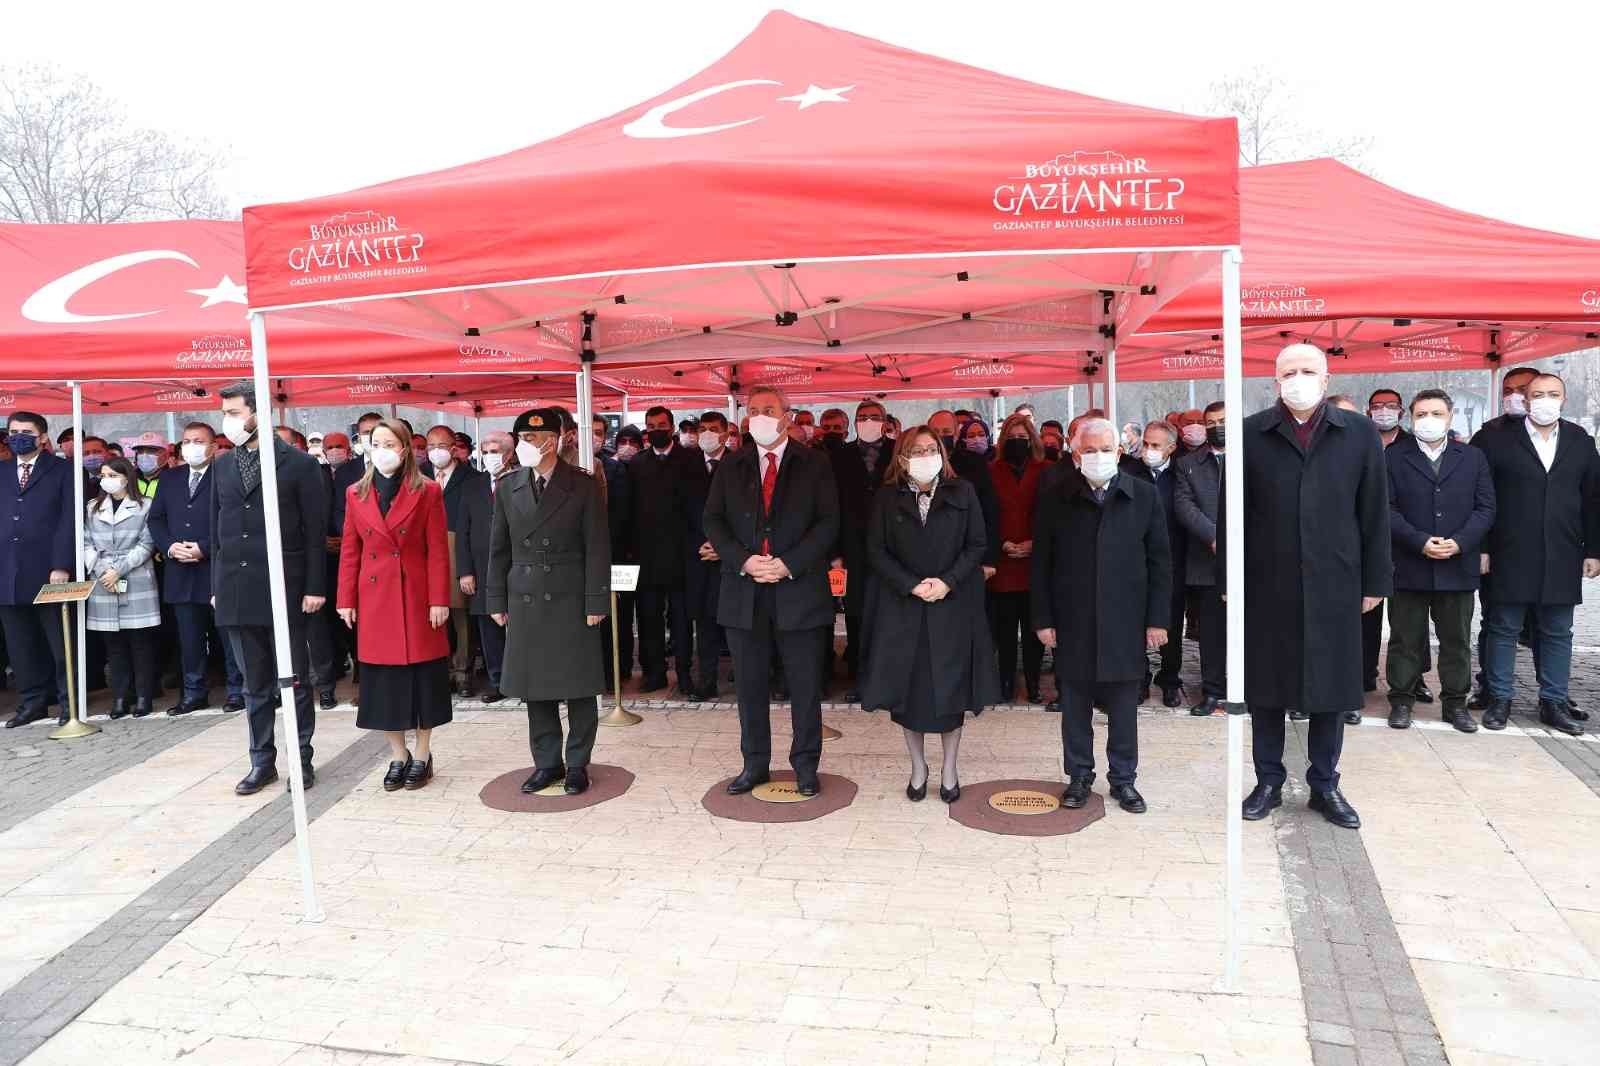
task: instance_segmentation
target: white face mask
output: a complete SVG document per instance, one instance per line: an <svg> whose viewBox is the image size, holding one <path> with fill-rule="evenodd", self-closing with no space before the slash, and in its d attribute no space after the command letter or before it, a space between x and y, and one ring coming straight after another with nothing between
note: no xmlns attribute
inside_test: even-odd
<svg viewBox="0 0 1600 1066"><path fill-rule="evenodd" d="M1527 415L1527 405L1525 396L1519 392L1504 394L1502 404L1504 414L1521 417Z"/></svg>
<svg viewBox="0 0 1600 1066"><path fill-rule="evenodd" d="M1528 405L1528 417L1538 426L1542 427L1552 425L1558 421L1561 413L1562 400L1551 397L1539 397L1531 401Z"/></svg>
<svg viewBox="0 0 1600 1066"><path fill-rule="evenodd" d="M192 467L198 467L207 463L209 459L208 455L209 447L205 444L194 442L184 442L181 448L183 458L186 464Z"/></svg>
<svg viewBox="0 0 1600 1066"><path fill-rule="evenodd" d="M373 449L372 454L373 464L379 473L389 476L399 469L403 461L400 453L388 448L379 447Z"/></svg>
<svg viewBox="0 0 1600 1066"><path fill-rule="evenodd" d="M223 434L236 447L243 447L254 435L254 430L246 428L247 418L236 415L226 415L223 420Z"/></svg>
<svg viewBox="0 0 1600 1066"><path fill-rule="evenodd" d="M927 456L914 456L909 459L909 472L912 479L920 484L928 484L943 471L943 456L935 455Z"/></svg>
<svg viewBox="0 0 1600 1066"><path fill-rule="evenodd" d="M1386 432L1394 429L1399 425L1400 417L1398 412L1385 409L1371 413L1371 419L1380 430Z"/></svg>
<svg viewBox="0 0 1600 1066"><path fill-rule="evenodd" d="M539 447L526 441L519 441L515 448L519 464L525 468L533 469L539 466L543 459L544 453Z"/></svg>
<svg viewBox="0 0 1600 1066"><path fill-rule="evenodd" d="M482 468L491 475L499 473L503 466L504 458L499 452L493 453L483 453L481 457Z"/></svg>
<svg viewBox="0 0 1600 1066"><path fill-rule="evenodd" d="M1167 456L1155 449L1147 448L1143 451L1142 458L1147 466L1153 469L1163 466L1167 461Z"/></svg>
<svg viewBox="0 0 1600 1066"><path fill-rule="evenodd" d="M749 430L753 438L759 445L769 448L779 440L779 419L765 415L755 415L750 418Z"/></svg>
<svg viewBox="0 0 1600 1066"><path fill-rule="evenodd" d="M100 480L101 489L106 493L114 496L121 494L126 490L127 483L125 478L118 476L109 476Z"/></svg>
<svg viewBox="0 0 1600 1066"><path fill-rule="evenodd" d="M1285 381L1280 381L1280 394L1285 403L1293 409L1306 410L1314 407L1324 398L1325 384L1321 376L1309 374L1296 374Z"/></svg>
<svg viewBox="0 0 1600 1066"><path fill-rule="evenodd" d="M701 451L709 455L723 447L724 437L720 432L713 430L704 430L698 436L698 445Z"/></svg>
<svg viewBox="0 0 1600 1066"><path fill-rule="evenodd" d="M338 466L348 461L349 455L347 449L335 447L336 448L327 449L324 454L328 465L333 466Z"/></svg>
<svg viewBox="0 0 1600 1066"><path fill-rule="evenodd" d="M1446 418L1438 416L1424 416L1414 420L1413 429L1414 434L1421 440L1431 444L1444 439L1448 430L1448 422Z"/></svg>
<svg viewBox="0 0 1600 1066"><path fill-rule="evenodd" d="M370 434L365 435L358 435L352 446L354 454L364 456L370 451Z"/></svg>
<svg viewBox="0 0 1600 1066"><path fill-rule="evenodd" d="M697 435L686 432L679 433L679 441L685 447L694 447L696 444Z"/></svg>
<svg viewBox="0 0 1600 1066"><path fill-rule="evenodd" d="M1118 466L1118 457L1115 452L1091 452L1080 455L1080 468L1083 474L1089 481L1102 484L1108 481L1116 474Z"/></svg>
<svg viewBox="0 0 1600 1066"><path fill-rule="evenodd" d="M625 443L617 445L616 456L620 461L626 461L631 459L638 454L639 449L638 446L632 443Z"/></svg>
<svg viewBox="0 0 1600 1066"><path fill-rule="evenodd" d="M1181 437L1184 443L1191 447L1198 447L1206 443L1205 427L1200 424L1191 424L1183 427L1181 431Z"/></svg>
<svg viewBox="0 0 1600 1066"><path fill-rule="evenodd" d="M860 441L867 443L876 443L883 437L883 422L876 420L868 420L857 423L857 436Z"/></svg>
<svg viewBox="0 0 1600 1066"><path fill-rule="evenodd" d="M428 458L430 463L437 469L443 468L449 464L451 460L451 454L449 448L432 448L428 450Z"/></svg>

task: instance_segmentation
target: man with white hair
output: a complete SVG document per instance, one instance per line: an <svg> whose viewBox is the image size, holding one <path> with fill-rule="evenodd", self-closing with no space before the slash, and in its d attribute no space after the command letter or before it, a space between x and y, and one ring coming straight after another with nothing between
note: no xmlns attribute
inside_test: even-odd
<svg viewBox="0 0 1600 1066"><path fill-rule="evenodd" d="M1325 354L1314 345L1299 343L1286 346L1275 360L1279 403L1244 420L1241 454L1233 459L1244 482L1224 484L1223 493L1244 490L1245 696L1252 715L1252 738L1257 784L1242 806L1246 820L1260 820L1281 803L1286 774L1283 762L1287 709L1308 712L1310 806L1338 827L1359 828L1359 816L1340 791L1338 769L1346 712L1363 706L1361 616L1393 592L1387 477L1382 443L1371 420L1326 403L1328 374ZM1226 522L1219 523L1218 564L1226 561Z"/></svg>
<svg viewBox="0 0 1600 1066"><path fill-rule="evenodd" d="M1147 669L1146 653L1166 643L1172 615L1172 570L1166 513L1154 484L1119 472L1119 433L1113 423L1097 416L1080 423L1071 443L1079 477L1060 477L1040 489L1034 526L1032 593L1034 624L1041 643L1054 649L1067 785L1061 801L1068 809L1085 806L1094 780L1092 709L1097 702L1108 713L1107 765L1110 797L1129 813L1144 813L1147 804L1136 788L1138 692Z"/></svg>

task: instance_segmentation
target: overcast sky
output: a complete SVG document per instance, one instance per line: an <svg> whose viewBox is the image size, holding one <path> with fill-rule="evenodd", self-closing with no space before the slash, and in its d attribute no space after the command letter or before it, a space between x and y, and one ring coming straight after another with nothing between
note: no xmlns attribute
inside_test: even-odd
<svg viewBox="0 0 1600 1066"><path fill-rule="evenodd" d="M227 145L236 161L224 183L239 205L331 193L491 155L543 140L653 96L704 68L753 28L770 5L751 0L697 0L689 4L631 2L519 3L452 0L422 3L279 0L257 4L88 2L8 3L0 33L0 63L51 61L94 78L141 122ZM1291 83L1304 123L1334 137L1369 136L1368 172L1406 191L1522 224L1600 237L1600 100L1594 72L1600 5L1596 0L1519 0L1514 4L1447 4L1414 0L1251 0L1074 4L1059 2L902 3L897 0L795 0L788 11L932 54L1071 90L1156 107L1202 111L1212 80L1262 66Z"/></svg>

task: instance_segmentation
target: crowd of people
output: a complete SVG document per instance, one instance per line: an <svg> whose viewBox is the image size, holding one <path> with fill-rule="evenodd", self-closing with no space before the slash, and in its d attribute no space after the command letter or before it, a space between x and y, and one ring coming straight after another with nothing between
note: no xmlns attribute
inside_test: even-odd
<svg viewBox="0 0 1600 1066"><path fill-rule="evenodd" d="M563 407L536 408L485 439L368 412L350 435L279 428L273 440L302 767L311 784L315 709L333 707L340 677L357 675L359 725L389 735L388 790L424 788L434 772L433 731L450 721L453 696L525 702L534 768L523 789L585 791L601 693L640 670L639 689L704 702L731 686L739 707L743 768L727 789L745 793L770 779L772 698L788 701L794 726L790 760L802 795L820 790L821 703L833 683L867 711L886 710L905 733L913 802L928 792L927 733L941 735L940 798L960 797L958 752L965 718L1019 695L1061 717L1066 807L1084 806L1096 779L1092 713L1105 713L1108 793L1125 811L1140 812L1136 708L1158 689L1163 705L1210 716L1226 701L1226 501L1231 476L1244 492L1245 681L1257 780L1243 815L1258 820L1281 803L1286 720L1306 720L1311 804L1338 826L1360 825L1338 778L1343 733L1377 685L1383 611L1388 612L1388 725L1410 727L1417 705L1439 702L1442 719L1465 733L1508 725L1517 643L1533 647L1541 723L1576 736L1588 715L1568 698L1573 616L1583 578L1600 576L1600 456L1583 428L1562 418L1562 379L1525 367L1504 374L1503 413L1462 443L1447 392L1376 390L1364 406L1329 394L1326 355L1297 343L1277 356L1277 403L1244 419L1243 461L1230 476L1223 403L1119 428L1094 409L1062 426L1021 403L995 430L973 411L944 410L904 428L878 399L814 414L793 409L780 389L754 388L736 425L720 410L681 420L659 405L609 439L605 420L593 419L594 462L580 468L577 423ZM252 769L236 790L249 795L277 779L273 722L277 699L254 390L244 381L222 390L222 434L196 421L171 445L151 433L122 445L87 436L82 443L90 669L112 689L112 717L150 715L163 685L178 689L174 716L209 706L212 675L226 679L226 709L248 712ZM43 719L67 703L60 620L31 603L41 584L66 580L75 563L71 431L51 440L46 418L18 410L8 418L0 493L14 536L0 547L0 622L20 701L8 729ZM637 590L612 594L611 563L638 565ZM1185 635L1198 652L1198 690L1183 683ZM1483 605L1473 686L1474 596ZM1436 638L1440 693L1425 686Z"/></svg>

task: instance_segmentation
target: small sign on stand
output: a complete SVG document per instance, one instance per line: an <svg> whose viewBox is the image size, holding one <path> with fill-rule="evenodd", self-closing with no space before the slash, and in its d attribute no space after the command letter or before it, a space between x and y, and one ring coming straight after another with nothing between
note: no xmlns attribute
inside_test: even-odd
<svg viewBox="0 0 1600 1066"><path fill-rule="evenodd" d="M100 733L100 728L84 721L82 712L78 705L78 688L73 682L76 678L73 662L73 646L70 605L83 602L89 598L95 585L94 581L79 581L43 585L33 601L35 605L61 604L61 612L66 674L69 680L68 689L69 716L67 722L50 735L50 739L73 739Z"/></svg>
<svg viewBox="0 0 1600 1066"><path fill-rule="evenodd" d="M612 631L614 698L614 709L599 720L599 725L614 726L626 726L635 725L643 721L640 716L626 710L623 704L620 665L617 592L636 592L638 584L640 565L615 564L611 567L610 620Z"/></svg>

